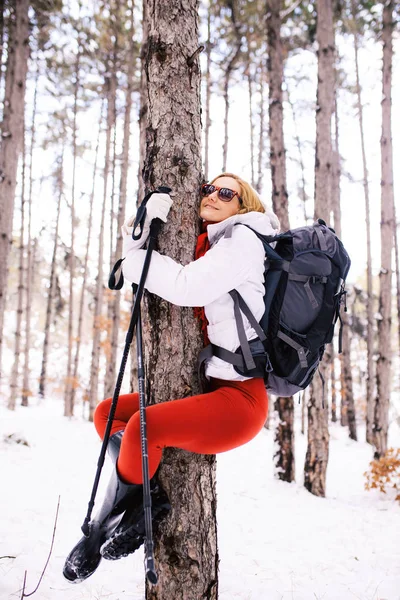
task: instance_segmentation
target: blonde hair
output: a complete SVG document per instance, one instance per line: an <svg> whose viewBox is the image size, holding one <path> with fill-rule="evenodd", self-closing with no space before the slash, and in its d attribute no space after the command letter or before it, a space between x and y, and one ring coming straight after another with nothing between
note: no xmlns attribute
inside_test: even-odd
<svg viewBox="0 0 400 600"><path fill-rule="evenodd" d="M257 193L251 185L236 175L231 173L224 172L213 178L210 183L214 183L218 178L223 177L228 177L232 178L238 182L240 189L241 207L237 214L244 214L252 211L264 213L267 212L259 197Z"/></svg>

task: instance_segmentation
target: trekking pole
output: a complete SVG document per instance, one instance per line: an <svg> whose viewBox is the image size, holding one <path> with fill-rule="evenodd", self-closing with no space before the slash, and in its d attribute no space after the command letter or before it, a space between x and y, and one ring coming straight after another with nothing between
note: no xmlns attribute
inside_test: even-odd
<svg viewBox="0 0 400 600"><path fill-rule="evenodd" d="M88 506L87 514L81 527L83 533L87 538L89 535L89 524L104 462L112 425L114 418L121 387L129 354L130 349L138 319L140 308L140 304L151 259L151 255L162 223L161 219L153 219L150 225L150 229L149 240L141 277L136 291L134 304L127 334L122 358L108 418L107 424L97 465L95 478ZM143 225L146 214L145 210L145 205L150 195L148 195L143 201L139 208L133 231L134 234L136 227L136 222L140 220L141 230L143 229ZM114 275L122 263L122 258L116 264L110 277L109 283L110 289L121 289L123 282L123 277L116 285ZM159 187L156 191L163 193L169 193L172 189L165 187Z"/></svg>
<svg viewBox="0 0 400 600"><path fill-rule="evenodd" d="M136 331L139 398L140 433L141 439L142 467L143 491L143 502L145 525L145 571L148 581L153 584L157 584L158 578L155 568L154 559L154 549L152 525L152 515L151 510L152 506L150 484L148 452L146 412L145 381L144 350L143 352L142 331L141 312L139 307L139 310Z"/></svg>

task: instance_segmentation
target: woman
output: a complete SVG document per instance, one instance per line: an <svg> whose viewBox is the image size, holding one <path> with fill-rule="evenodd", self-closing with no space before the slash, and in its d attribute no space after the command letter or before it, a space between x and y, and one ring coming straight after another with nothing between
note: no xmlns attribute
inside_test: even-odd
<svg viewBox="0 0 400 600"><path fill-rule="evenodd" d="M236 175L224 173L202 187L199 215L203 222L203 232L198 239L195 261L184 266L154 251L146 281L147 290L176 305L202 307L196 311L202 322L205 339L232 352L240 346L230 290L238 290L258 322L264 313L264 251L262 243L249 227L264 235L275 235L280 227L276 216L266 212L258 196L251 186ZM251 440L262 428L267 416L268 399L262 378L250 378L238 373L232 365L214 356L206 361L205 374L209 382L210 391L204 394L154 405L146 408L149 466L151 480L153 521L156 525L169 510L168 500L155 475L165 447L175 447L202 454L213 454L230 450ZM65 564L64 576L71 581L81 581L92 574L102 558L116 559L135 551L144 541L144 523L142 501L142 476L138 393L119 396L108 448L116 466L101 509L91 523L89 537L83 537L70 554ZM132 240L132 219L123 227L124 241L124 275L131 282L138 283L142 272L146 251L141 249L148 236L151 219L160 217L165 223L172 202L168 194L154 193L148 200L146 221L140 241ZM104 437L111 398L98 404L94 418L95 425L100 437ZM248 321L243 315L246 337L250 340L258 337Z"/></svg>

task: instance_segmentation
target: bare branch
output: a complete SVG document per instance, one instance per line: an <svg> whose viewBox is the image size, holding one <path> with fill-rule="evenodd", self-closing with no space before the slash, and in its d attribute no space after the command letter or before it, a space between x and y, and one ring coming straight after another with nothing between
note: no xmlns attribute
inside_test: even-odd
<svg viewBox="0 0 400 600"><path fill-rule="evenodd" d="M52 538L51 545L48 557L36 587L31 593L25 595L25 589L26 577L27 573L25 570L25 574L21 600L29 597L36 593L44 576L47 567L51 556L54 543L55 536L58 517L60 502L60 495L58 501L55 519Z"/></svg>

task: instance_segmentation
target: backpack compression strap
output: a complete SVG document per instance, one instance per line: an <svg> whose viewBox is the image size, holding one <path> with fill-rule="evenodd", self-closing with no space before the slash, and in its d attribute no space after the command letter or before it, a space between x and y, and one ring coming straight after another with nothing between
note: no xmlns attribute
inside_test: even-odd
<svg viewBox="0 0 400 600"><path fill-rule="evenodd" d="M240 346L242 354L238 354L230 351L220 346L214 344L210 344L203 349L199 356L199 372L204 362L214 356L245 371L249 371L256 368L244 327L242 312L247 318L250 324L257 334L262 343L266 340L266 336L263 330L243 299L237 290L233 290L229 292L234 302L234 313L238 334Z"/></svg>

